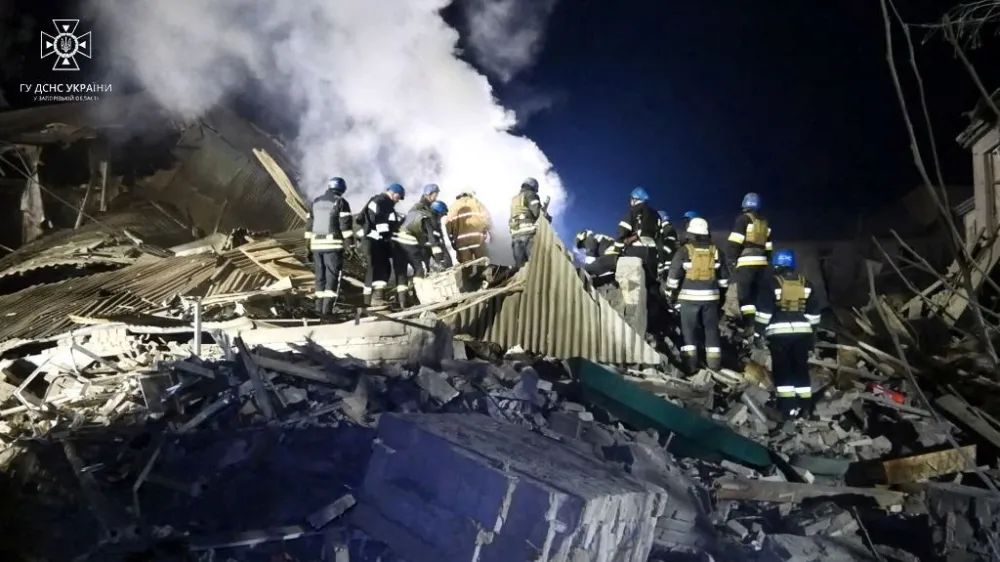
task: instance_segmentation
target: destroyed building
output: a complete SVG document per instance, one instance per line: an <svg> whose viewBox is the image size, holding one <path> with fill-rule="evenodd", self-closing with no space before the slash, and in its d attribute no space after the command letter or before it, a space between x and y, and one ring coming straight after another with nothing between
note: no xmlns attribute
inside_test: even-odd
<svg viewBox="0 0 1000 562"><path fill-rule="evenodd" d="M9 225L0 269L0 463L4 468L3 535L20 538L0 545L5 560L406 560L587 561L756 560L989 560L999 543L997 484L1000 427L994 364L974 336L970 311L989 303L963 297L957 269L929 264L916 280L896 272L901 247L923 264L906 231L884 253L833 263L844 250L815 251L805 266L825 284L831 307L811 362L818 416L797 425L782 424L768 404L773 384L761 353L723 370L680 376L675 338L651 336L641 269L632 257L619 260L615 287L596 289L543 218L529 265L517 272L490 264L485 286L467 284L467 265L413 281L420 305L396 312L365 313L358 307L364 266L359 255L349 255L336 324L305 316L313 281L302 224L307 209L294 182L293 168L281 145L226 107L191 122L176 122L140 96L107 104L69 104L0 114L0 153ZM974 245L975 259L989 271L994 234ZM862 302L846 305L831 289L837 282ZM884 281L894 275L915 286L906 293ZM991 278L978 275L976 290Z"/></svg>

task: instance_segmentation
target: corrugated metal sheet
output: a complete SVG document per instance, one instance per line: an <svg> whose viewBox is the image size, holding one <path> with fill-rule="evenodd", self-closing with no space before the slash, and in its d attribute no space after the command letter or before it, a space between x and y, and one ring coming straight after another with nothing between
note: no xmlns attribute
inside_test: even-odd
<svg viewBox="0 0 1000 562"><path fill-rule="evenodd" d="M100 223L91 222L76 230L64 230L51 233L23 246L16 251L0 259L0 278L50 266L83 266L94 263L114 263L114 260L102 259L97 255L87 253L89 249L120 243L132 244L121 232L126 228L145 242L156 246L169 247L192 240L191 232L150 205L144 204L123 211L98 217Z"/></svg>
<svg viewBox="0 0 1000 562"><path fill-rule="evenodd" d="M273 283L275 279L255 265L237 249L219 256L208 254L160 259L155 258L117 270L28 288L13 294L0 296L0 353L33 340L44 340L56 337L77 327L68 316L101 317L149 313L180 295L195 296L214 296L255 291ZM304 242L299 231L297 241L292 234L281 239L290 249Z"/></svg>
<svg viewBox="0 0 1000 562"><path fill-rule="evenodd" d="M523 273L526 277L524 291L505 297L498 297L454 315L448 319L455 331L508 347L519 345L526 350L559 358L581 357L605 364L659 364L662 360L660 354L645 341L644 335L631 328L606 300L594 291L588 278L575 267L570 256L547 221L540 219L531 260Z"/></svg>

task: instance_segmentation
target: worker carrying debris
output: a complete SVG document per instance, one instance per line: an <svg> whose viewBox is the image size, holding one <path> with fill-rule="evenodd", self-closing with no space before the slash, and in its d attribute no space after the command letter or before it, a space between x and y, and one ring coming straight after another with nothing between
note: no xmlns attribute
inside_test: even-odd
<svg viewBox="0 0 1000 562"><path fill-rule="evenodd" d="M350 204L342 197L346 190L346 181L339 177L333 177L328 181L326 191L312 202L308 218L308 228L306 234L310 250L313 254L315 278L315 310L318 315L329 315L332 311L333 302L338 298L345 246L353 245L354 237Z"/></svg>
<svg viewBox="0 0 1000 562"><path fill-rule="evenodd" d="M512 241L512 250L516 269L523 267L529 260L537 227L536 222L546 212L538 194L539 184L535 178L526 178L522 184L519 192L511 201L509 225Z"/></svg>
<svg viewBox="0 0 1000 562"><path fill-rule="evenodd" d="M405 198L405 190L400 184L392 184L382 193L372 197L361 214L362 240L363 247L368 262L363 292L365 306L383 307L386 305L384 291L390 277L392 261L392 238L399 225L398 216L395 211L395 204Z"/></svg>
<svg viewBox="0 0 1000 562"><path fill-rule="evenodd" d="M614 239L607 235L596 233L590 230L582 230L575 237L576 248L583 251L585 264L583 269L590 275L596 288L614 280L618 254Z"/></svg>
<svg viewBox="0 0 1000 562"><path fill-rule="evenodd" d="M737 294L741 315L741 322L745 337L751 335L756 309L755 304L768 276L768 266L769 256L772 250L771 231L767 221L760 213L761 200L759 194L750 192L743 197L741 214L736 218L734 226L728 238L729 246L726 255L735 260L733 280L737 285Z"/></svg>
<svg viewBox="0 0 1000 562"><path fill-rule="evenodd" d="M439 263L447 253L440 235L435 235L434 228L438 224L434 219L444 215L449 211L443 202L435 201L428 207L414 205L401 222L399 229L394 233L392 241L393 249L393 268L395 272L397 297L400 307L408 308L409 282L408 269L412 266L414 277L425 277L432 258Z"/></svg>
<svg viewBox="0 0 1000 562"><path fill-rule="evenodd" d="M682 221L681 226L678 237L678 245L684 245L688 240L687 229L689 225L691 220L698 217L698 213L693 211L687 211L683 216L684 220Z"/></svg>
<svg viewBox="0 0 1000 562"><path fill-rule="evenodd" d="M772 372L779 410L787 417L808 415L812 408L812 393L808 357L815 344L814 326L818 325L821 319L821 305L812 285L805 277L796 271L795 254L790 250L780 250L773 255L773 270L769 271L759 294L755 315L756 333L766 339L771 356Z"/></svg>
<svg viewBox="0 0 1000 562"><path fill-rule="evenodd" d="M486 245L489 241L492 224L490 213L482 203L477 199L473 191L466 191L459 194L455 202L450 208L445 221L445 227L455 253L458 263L463 264L488 256L488 251Z"/></svg>
<svg viewBox="0 0 1000 562"><path fill-rule="evenodd" d="M709 369L716 370L721 367L720 307L721 291L727 288L729 273L726 261L711 241L708 222L701 218L692 218L687 227L688 242L679 248L670 265L666 286L670 292L669 302L676 302L679 308L683 343L681 350L689 370L694 373L698 367L698 355L699 325L703 329L705 358Z"/></svg>
<svg viewBox="0 0 1000 562"><path fill-rule="evenodd" d="M665 279L667 275L672 257L677 248L678 240L677 232L672 224L668 213L661 210L659 213L659 230L657 240L658 245L657 274L657 279Z"/></svg>
<svg viewBox="0 0 1000 562"><path fill-rule="evenodd" d="M638 187L630 193L630 208L625 217L619 222L618 235L619 248L624 248L622 254L626 256L637 257L642 260L646 285L650 286L656 284L657 258L657 240L659 229L659 216L648 203L650 197L644 188Z"/></svg>

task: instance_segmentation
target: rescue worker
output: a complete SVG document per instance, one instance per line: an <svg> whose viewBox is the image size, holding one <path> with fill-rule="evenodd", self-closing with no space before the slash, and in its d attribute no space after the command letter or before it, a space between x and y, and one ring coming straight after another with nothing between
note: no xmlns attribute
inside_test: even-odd
<svg viewBox="0 0 1000 562"><path fill-rule="evenodd" d="M667 275L672 257L677 248L678 240L677 231L671 223L668 213L661 210L659 213L659 230L657 240L658 244L657 279L664 279Z"/></svg>
<svg viewBox="0 0 1000 562"><path fill-rule="evenodd" d="M629 213L619 222L617 239L619 243L619 248L624 247L621 255L637 257L642 260L647 285L651 286L656 284L657 258L657 240L659 228L659 216L648 204L649 196L644 188L638 187L631 192Z"/></svg>
<svg viewBox="0 0 1000 562"><path fill-rule="evenodd" d="M814 326L820 323L821 304L810 282L796 271L795 254L789 250L779 250L773 256L773 268L766 276L758 298L755 316L755 326L757 334L765 338L771 354L773 378L776 392L778 409L787 417L810 414L812 407L812 393L808 357L815 344Z"/></svg>
<svg viewBox="0 0 1000 562"><path fill-rule="evenodd" d="M452 257L445 242L445 238L443 234L443 221L444 216L435 211L434 206L435 203L441 203L447 214L448 207L442 202L436 200L431 203L431 216L429 220L431 222L434 240L431 244L431 271L451 268L453 265Z"/></svg>
<svg viewBox="0 0 1000 562"><path fill-rule="evenodd" d="M382 193L375 195L369 200L361 214L362 238L364 251L367 257L368 264L363 292L365 306L385 307L385 291L392 269L392 235L398 230L399 220L394 205L405 198L405 190L400 184L392 184Z"/></svg>
<svg viewBox="0 0 1000 562"><path fill-rule="evenodd" d="M692 218L687 226L688 242L678 248L670 266L666 285L671 293L670 301L678 303L683 341L681 351L689 371L697 371L698 359L699 324L703 330L705 356L708 369L715 370L721 368L720 306L721 292L727 288L729 274L726 261L711 240L707 221L701 218Z"/></svg>
<svg viewBox="0 0 1000 562"><path fill-rule="evenodd" d="M741 323L745 337L752 333L756 309L755 304L769 272L768 259L772 250L771 231L767 221L759 212L761 203L759 194L750 192L743 197L741 214L736 218L734 226L728 238L729 247L726 254L731 259L735 259L733 280L737 285L737 294L741 315Z"/></svg>
<svg viewBox="0 0 1000 562"><path fill-rule="evenodd" d="M490 213L470 190L459 194L455 202L448 211L445 226L459 265L488 256L487 244L489 240L492 225Z"/></svg>
<svg viewBox="0 0 1000 562"><path fill-rule="evenodd" d="M440 189L437 184L427 184L422 190L421 198L414 204L413 208L421 208L429 212L431 204L436 201L439 195Z"/></svg>
<svg viewBox="0 0 1000 562"><path fill-rule="evenodd" d="M576 249L584 251L584 269L591 277L596 288L615 280L615 271L618 255L614 239L607 235L596 233L590 230L583 230L578 233L575 238Z"/></svg>
<svg viewBox="0 0 1000 562"><path fill-rule="evenodd" d="M536 222L543 213L542 205L538 193L539 185L536 179L527 177L522 184L519 193L512 198L510 213L509 226L512 239L512 247L515 269L521 269L529 260L537 227Z"/></svg>
<svg viewBox="0 0 1000 562"><path fill-rule="evenodd" d="M342 269L345 245L349 247L354 241L351 210L347 200L343 198L347 186L345 180L339 177L333 177L328 181L326 191L312 202L308 218L308 226L306 237L313 256L315 276L315 310L317 315L325 316L331 314L333 302L337 299Z"/></svg>
<svg viewBox="0 0 1000 562"><path fill-rule="evenodd" d="M424 277L429 267L431 256L438 260L445 249L438 244L443 240L434 234L435 215L439 217L447 213L447 208L443 202L434 201L429 208L421 205L414 205L402 220L399 229L393 234L393 268L395 272L397 298L401 308L407 308L409 303L408 269L412 266L414 277Z"/></svg>
<svg viewBox="0 0 1000 562"><path fill-rule="evenodd" d="M684 219L682 223L678 238L679 245L686 243L687 233L687 228L689 225L691 220L698 217L697 213L693 211L688 211L683 215Z"/></svg>

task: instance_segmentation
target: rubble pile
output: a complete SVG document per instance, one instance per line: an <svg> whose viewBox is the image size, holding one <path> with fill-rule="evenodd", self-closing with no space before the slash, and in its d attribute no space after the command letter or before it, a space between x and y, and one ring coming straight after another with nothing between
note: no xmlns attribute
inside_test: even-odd
<svg viewBox="0 0 1000 562"><path fill-rule="evenodd" d="M888 387L832 380L820 391L814 419L782 423L768 404L770 392L751 372L704 372L686 381L653 369L614 369L583 360L559 361L512 350L501 356L465 357L490 348L454 340L449 331L436 330L449 346L413 339L411 359L366 361L345 353L316 327L314 339L297 335L306 328L283 328L283 339L248 332L201 343L198 356L190 335L87 335L3 364L2 435L10 495L23 537L52 532L60 541L24 541L20 548L41 560L124 560L139 553L151 560L384 560L551 559L596 547L619 553L619 560L671 560L708 555L727 560L928 560L957 551L989 558L997 499L981 482L996 475L995 457L978 451L973 432L934 417ZM389 319L344 326L354 331L354 349L384 345L366 335L399 323ZM425 331L434 332L435 321L424 318Z"/></svg>

